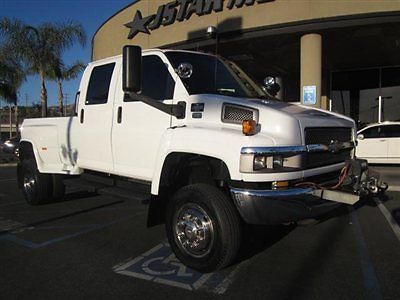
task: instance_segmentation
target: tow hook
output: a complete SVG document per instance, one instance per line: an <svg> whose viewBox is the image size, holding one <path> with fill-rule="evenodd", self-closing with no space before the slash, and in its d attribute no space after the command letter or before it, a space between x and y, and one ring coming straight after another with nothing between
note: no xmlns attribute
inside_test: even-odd
<svg viewBox="0 0 400 300"><path fill-rule="evenodd" d="M367 160L361 159L352 159L346 161L347 175L343 182L343 188L350 187L356 195L357 194L363 196L372 194L373 195L386 191L388 188L388 183L384 182L379 179L379 173L371 171L368 167L368 163Z"/></svg>
<svg viewBox="0 0 400 300"><path fill-rule="evenodd" d="M351 159L346 161L346 165L342 170L339 178L339 182L333 186L319 185L311 182L301 183L297 186L306 185L310 185L315 188L312 192L313 195L323 199L352 205L359 201L361 196L374 195L385 192L388 188L388 184L379 180L379 173L369 170L367 160L359 159Z"/></svg>

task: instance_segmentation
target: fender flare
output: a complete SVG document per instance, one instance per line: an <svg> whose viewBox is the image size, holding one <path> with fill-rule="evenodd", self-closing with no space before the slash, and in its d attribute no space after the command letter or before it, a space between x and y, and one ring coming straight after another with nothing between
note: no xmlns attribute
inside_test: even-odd
<svg viewBox="0 0 400 300"><path fill-rule="evenodd" d="M39 171L42 172L43 170L43 163L42 159L41 159L37 148L32 140L26 139L21 139L19 147L20 148L19 150L20 160L22 155L23 157L25 150L20 146L27 145L26 147L30 147L32 150L37 166Z"/></svg>
<svg viewBox="0 0 400 300"><path fill-rule="evenodd" d="M241 145L245 144L243 140L247 138L239 131L233 130L227 131L222 131L217 128L178 127L166 130L161 140L156 159L155 167L153 172L151 190L151 195L158 195L164 167L169 155L176 153L200 155L222 161L226 166L232 179L238 180L242 179L239 170L239 165ZM209 139L210 136L214 136L214 140ZM223 151L220 149L229 149L229 151ZM209 147L211 143L213 146Z"/></svg>

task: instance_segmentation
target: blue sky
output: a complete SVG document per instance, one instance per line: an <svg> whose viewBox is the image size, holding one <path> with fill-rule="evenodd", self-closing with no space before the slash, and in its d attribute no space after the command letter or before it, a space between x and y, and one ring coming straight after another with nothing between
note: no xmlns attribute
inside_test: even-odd
<svg viewBox="0 0 400 300"><path fill-rule="evenodd" d="M71 20L80 21L85 29L88 39L85 48L78 46L72 48L66 51L64 57L64 62L68 65L79 59L85 63L90 62L91 46L91 40L95 32L101 24L117 11L135 1L133 0L23 0L0 0L0 18L5 16L18 19L31 25L36 26L44 22L61 22ZM21 88L19 98L18 104L25 105L25 95L28 95L28 104L40 102L40 83L37 76L30 76ZM72 103L79 85L80 78L64 83L64 93L68 93L68 103ZM57 88L54 82L47 81L48 97L49 106L57 104Z"/></svg>

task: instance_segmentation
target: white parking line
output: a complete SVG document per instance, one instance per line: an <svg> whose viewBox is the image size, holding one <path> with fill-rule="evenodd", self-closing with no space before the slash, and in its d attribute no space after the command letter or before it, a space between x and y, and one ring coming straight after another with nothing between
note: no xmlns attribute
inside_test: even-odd
<svg viewBox="0 0 400 300"><path fill-rule="evenodd" d="M25 231L23 230L34 228L32 227L28 227L24 224L17 221L12 220L8 219L0 218L0 232L6 232L19 233Z"/></svg>
<svg viewBox="0 0 400 300"><path fill-rule="evenodd" d="M0 179L0 182L16 181L16 179L14 178L10 178L12 179Z"/></svg>
<svg viewBox="0 0 400 300"><path fill-rule="evenodd" d="M393 217L390 212L379 199L375 198L374 199L378 207L388 222L392 229L394 233L400 242L400 227L399 225Z"/></svg>
<svg viewBox="0 0 400 300"><path fill-rule="evenodd" d="M232 283L233 283L235 279L238 272L244 267L249 264L249 260L245 260L236 266L226 278L217 286L213 289L213 293L220 295L224 294Z"/></svg>
<svg viewBox="0 0 400 300"><path fill-rule="evenodd" d="M399 192L400 190L400 186L392 185L394 186L390 185L389 186L388 191L394 191Z"/></svg>

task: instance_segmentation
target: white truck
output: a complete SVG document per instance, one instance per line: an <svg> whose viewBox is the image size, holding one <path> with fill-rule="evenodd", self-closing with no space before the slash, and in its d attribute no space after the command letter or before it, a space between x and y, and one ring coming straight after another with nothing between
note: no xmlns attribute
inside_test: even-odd
<svg viewBox="0 0 400 300"><path fill-rule="evenodd" d="M149 186L149 199L148 225L165 224L167 236L174 253L187 266L205 272L222 268L232 263L237 255L241 240L243 222L251 224L278 224L316 217L329 211L341 203L354 204L362 193L377 192L383 187L376 178L369 176L366 162L354 158L356 125L350 118L318 109L275 101L234 63L212 55L186 51L162 50L142 50L135 46L125 46L122 55L90 63L84 71L76 101L76 116L62 118L28 119L22 123L18 171L19 184L28 203L35 205L62 197L68 180L77 180L86 174L105 179L111 187L118 181L134 182Z"/></svg>

